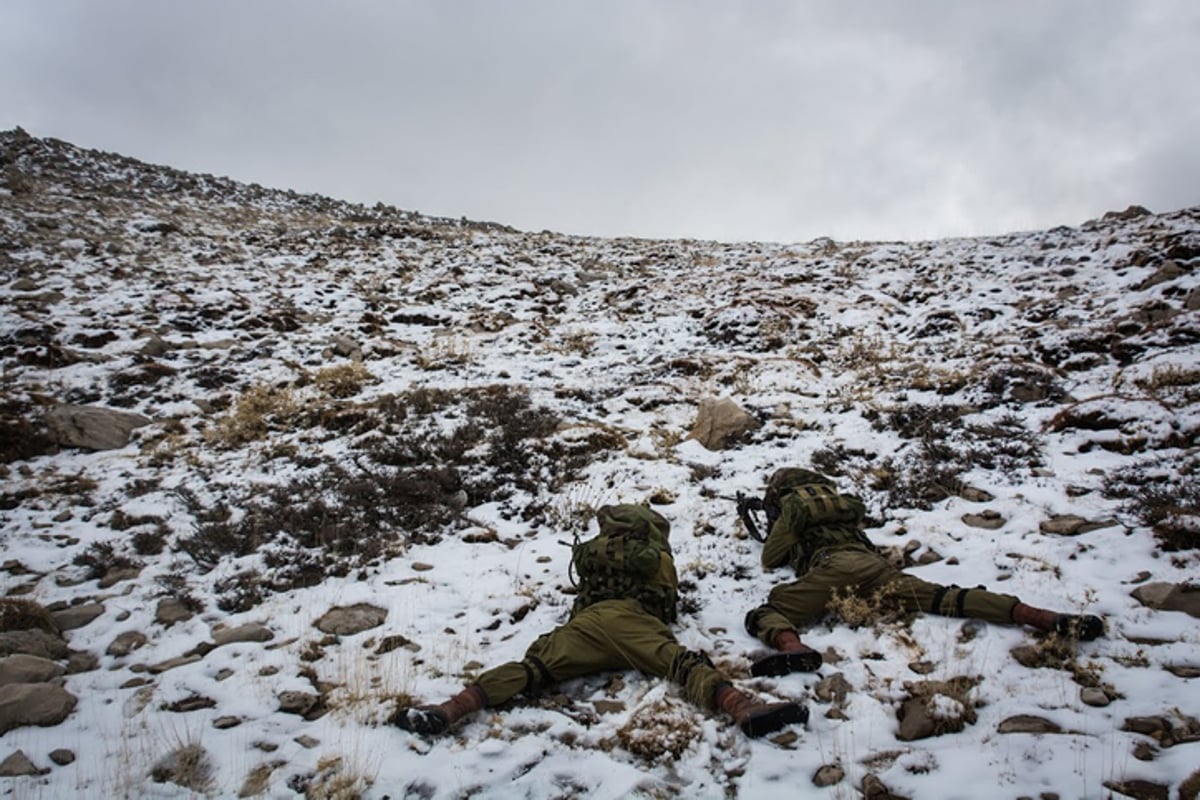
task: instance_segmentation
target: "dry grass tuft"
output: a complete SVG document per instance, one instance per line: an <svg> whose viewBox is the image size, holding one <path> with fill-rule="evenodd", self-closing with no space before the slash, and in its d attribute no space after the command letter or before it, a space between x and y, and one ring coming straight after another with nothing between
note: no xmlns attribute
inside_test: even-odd
<svg viewBox="0 0 1200 800"><path fill-rule="evenodd" d="M290 427L301 409L290 389L258 385L250 388L238 399L234 410L217 421L215 428L207 432L207 438L214 446L235 447L261 439L274 430L285 430Z"/></svg>
<svg viewBox="0 0 1200 800"><path fill-rule="evenodd" d="M362 364L357 362L353 362L329 367L318 371L313 380L320 391L329 397L341 399L351 397L359 393L364 386L376 380L374 375Z"/></svg>
<svg viewBox="0 0 1200 800"><path fill-rule="evenodd" d="M617 732L616 737L623 748L653 764L658 764L678 759L701 738L700 725L694 710L668 698L665 698L639 708Z"/></svg>

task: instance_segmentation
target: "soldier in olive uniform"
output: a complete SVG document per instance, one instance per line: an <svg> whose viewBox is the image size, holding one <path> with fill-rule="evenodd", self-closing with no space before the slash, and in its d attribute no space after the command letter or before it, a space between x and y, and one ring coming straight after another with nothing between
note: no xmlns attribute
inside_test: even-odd
<svg viewBox="0 0 1200 800"><path fill-rule="evenodd" d="M677 578L669 542L669 522L656 512L642 505L603 506L597 514L601 535L574 547L571 566L580 583L569 621L534 641L520 661L506 663L484 672L475 683L441 704L400 708L391 720L403 729L426 734L440 734L463 717L521 694L529 696L550 684L608 670L634 669L649 675L668 678L680 686L690 701L711 711L727 711L747 735L757 737L808 718L807 707L798 703L759 703L732 686L702 653L688 650L678 643L667 625L676 619Z"/></svg>
<svg viewBox="0 0 1200 800"><path fill-rule="evenodd" d="M821 655L801 642L798 629L822 618L836 592L867 599L877 596L906 610L929 612L951 617L969 617L1002 624L1020 624L1088 641L1103 635L1104 622L1097 616L1065 614L1029 606L1014 596L973 588L938 585L902 572L882 556L861 530L865 507L857 497L838 493L832 480L814 471L787 467L771 475L763 500L769 528L760 560L768 571L788 564L800 578L773 588L766 604L749 612L744 620L747 631L778 651L752 664L753 675L780 675L795 671L812 671L821 666Z"/></svg>

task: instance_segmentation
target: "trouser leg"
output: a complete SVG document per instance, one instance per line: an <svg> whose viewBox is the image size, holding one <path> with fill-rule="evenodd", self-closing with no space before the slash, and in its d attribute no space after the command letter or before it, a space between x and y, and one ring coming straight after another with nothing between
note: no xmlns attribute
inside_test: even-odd
<svg viewBox="0 0 1200 800"><path fill-rule="evenodd" d="M937 614L945 616L981 619L990 623L1012 624L1012 612L1018 601L1015 596L991 592L982 588L964 588L952 585L946 586L926 581L893 568L891 574L884 577L879 583L885 597L906 610Z"/></svg>

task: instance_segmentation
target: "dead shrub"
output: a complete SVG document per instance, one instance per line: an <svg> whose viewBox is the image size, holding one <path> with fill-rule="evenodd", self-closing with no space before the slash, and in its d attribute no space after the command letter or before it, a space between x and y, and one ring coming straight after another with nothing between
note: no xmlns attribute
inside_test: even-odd
<svg viewBox="0 0 1200 800"><path fill-rule="evenodd" d="M1179 460L1163 458L1144 464L1119 470L1106 480L1103 489L1104 496L1123 500L1122 509L1144 525L1151 528L1163 551L1176 551L1200 549L1200 456L1194 454Z"/></svg>
<svg viewBox="0 0 1200 800"><path fill-rule="evenodd" d="M617 732L616 739L624 749L652 764L659 764L677 760L700 739L701 731L694 709L682 706L679 702L665 698L639 708Z"/></svg>
<svg viewBox="0 0 1200 800"><path fill-rule="evenodd" d="M118 552L114 540L94 542L82 552L77 554L72 560L73 565L85 568L87 578L92 580L101 579L114 570L133 569L139 569L144 566L142 562Z"/></svg>
<svg viewBox="0 0 1200 800"><path fill-rule="evenodd" d="M48 611L38 603L28 599L10 598L0 598L0 632L31 630L40 630L57 635L59 628Z"/></svg>
<svg viewBox="0 0 1200 800"><path fill-rule="evenodd" d="M357 395L367 383L375 380L374 376L362 363L352 362L325 368L317 372L314 378L314 382L319 390L329 397L342 399Z"/></svg>
<svg viewBox="0 0 1200 800"><path fill-rule="evenodd" d="M299 412L300 407L290 389L258 385L249 389L238 398L233 411L217 420L216 425L206 434L209 441L217 446L234 447L246 444L263 438L271 431L286 430L292 426Z"/></svg>

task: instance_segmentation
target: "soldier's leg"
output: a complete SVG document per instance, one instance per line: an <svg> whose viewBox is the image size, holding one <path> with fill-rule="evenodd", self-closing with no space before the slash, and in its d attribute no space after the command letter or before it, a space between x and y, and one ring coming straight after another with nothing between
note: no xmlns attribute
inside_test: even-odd
<svg viewBox="0 0 1200 800"><path fill-rule="evenodd" d="M1011 624L1013 609L1019 601L1015 596L997 593L978 587L946 586L926 581L893 568L890 574L883 577L875 588L882 589L886 597L908 611L918 611L952 617L981 619L990 623Z"/></svg>
<svg viewBox="0 0 1200 800"><path fill-rule="evenodd" d="M853 549L829 552L819 556L810 569L796 581L777 586L769 594L767 604L747 616L747 627L753 622L756 630L751 632L770 646L781 630L792 630L817 622L827 613L829 603L837 592L849 592L860 596L891 568L883 558L866 550Z"/></svg>

